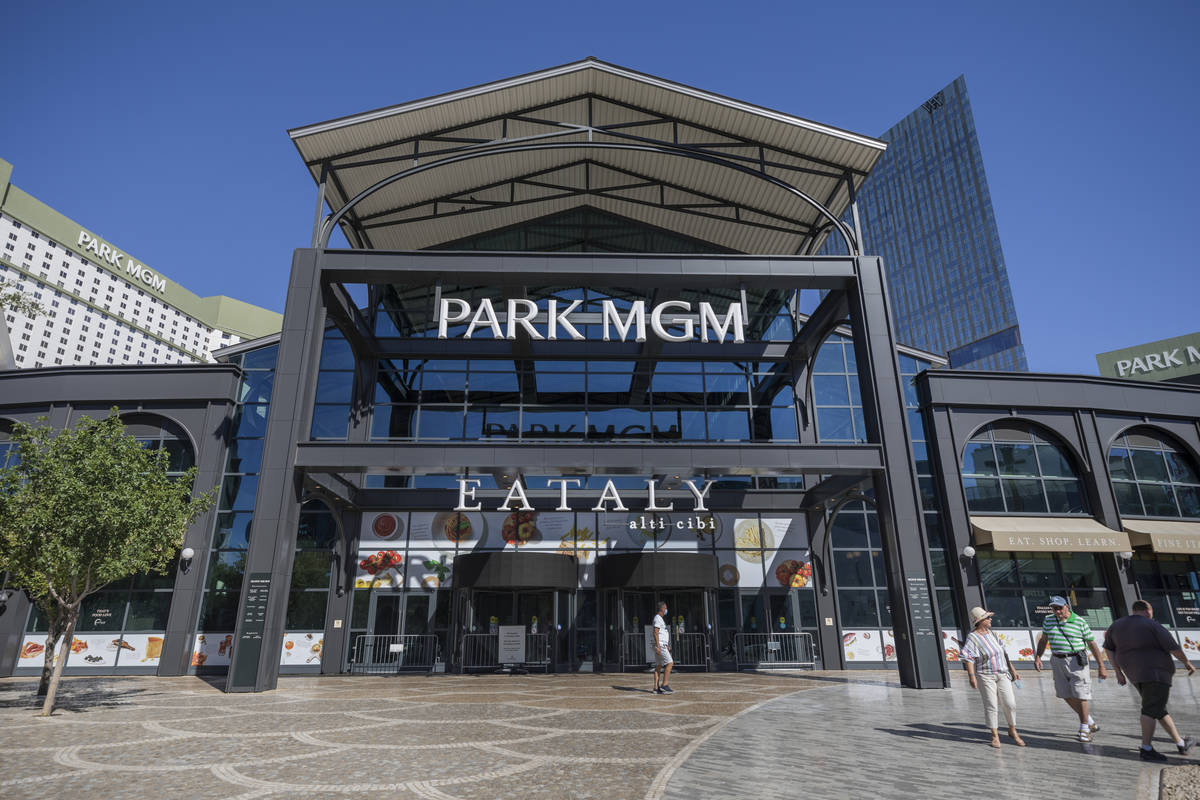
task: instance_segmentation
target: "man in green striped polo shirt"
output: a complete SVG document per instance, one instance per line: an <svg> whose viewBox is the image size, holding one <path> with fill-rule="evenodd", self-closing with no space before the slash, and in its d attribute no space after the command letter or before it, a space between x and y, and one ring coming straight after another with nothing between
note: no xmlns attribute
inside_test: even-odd
<svg viewBox="0 0 1200 800"><path fill-rule="evenodd" d="M1103 680L1108 676L1101 654L1087 621L1073 613L1066 599L1060 596L1052 596L1049 602L1052 612L1044 618L1042 632L1038 639L1034 665L1036 670L1043 670L1041 659L1048 643L1052 654L1051 664L1054 677L1056 696L1063 699L1077 713L1080 724L1077 740L1088 743L1100 726L1090 715L1089 709L1092 693L1088 655L1089 648L1097 663L1099 679Z"/></svg>

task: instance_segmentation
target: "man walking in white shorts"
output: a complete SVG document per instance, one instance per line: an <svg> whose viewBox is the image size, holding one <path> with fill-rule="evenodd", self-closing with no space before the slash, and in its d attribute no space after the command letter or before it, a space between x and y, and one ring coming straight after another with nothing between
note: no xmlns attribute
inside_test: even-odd
<svg viewBox="0 0 1200 800"><path fill-rule="evenodd" d="M653 620L653 625L655 640L655 665L654 669L655 685L652 693L663 694L674 693L667 682L673 665L673 661L669 646L669 633L665 618L668 608L666 602L660 601L657 607L657 613Z"/></svg>

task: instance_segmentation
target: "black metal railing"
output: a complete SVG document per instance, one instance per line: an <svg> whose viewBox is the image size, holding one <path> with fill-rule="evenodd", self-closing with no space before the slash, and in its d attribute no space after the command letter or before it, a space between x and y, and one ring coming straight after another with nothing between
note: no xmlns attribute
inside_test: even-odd
<svg viewBox="0 0 1200 800"><path fill-rule="evenodd" d="M499 634L483 633L463 634L461 645L462 660L461 665L464 670L498 669L503 666L508 666L510 662L501 662L499 655ZM552 663L549 634L544 633L534 634L528 632L525 636L525 658L523 662L510 665L531 668L539 668L549 670Z"/></svg>
<svg viewBox="0 0 1200 800"><path fill-rule="evenodd" d="M355 639L350 666L351 674L393 674L403 671L432 671L440 655L440 644L436 635L376 635L362 634Z"/></svg>
<svg viewBox="0 0 1200 800"><path fill-rule="evenodd" d="M788 633L735 633L733 647L738 670L744 667L815 667L815 649L812 634L798 632Z"/></svg>

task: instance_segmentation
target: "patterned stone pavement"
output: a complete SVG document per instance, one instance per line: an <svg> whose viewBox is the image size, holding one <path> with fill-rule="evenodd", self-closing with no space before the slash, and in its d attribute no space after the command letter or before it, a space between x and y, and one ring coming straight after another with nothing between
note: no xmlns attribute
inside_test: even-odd
<svg viewBox="0 0 1200 800"><path fill-rule="evenodd" d="M1022 688L1017 691L1017 723L1028 747L1016 748L1002 731L1002 749L993 750L982 717L982 704L961 671L953 671L950 691L920 691L900 688L894 674L849 672L812 675L828 689L783 697L738 716L701 743L670 777L663 798L670 800L815 797L851 800L901 797L928 800L956 800L976 796L1022 800L1029 798L1160 799L1160 766L1141 763L1134 749L1140 744L1139 707L1132 687L1121 688L1111 679L1096 685L1095 716L1103 726L1090 745L1073 741L1078 722L1063 702L1055 698L1050 674L1022 673ZM1190 765L1200 764L1200 746L1184 759L1163 741L1156 741L1157 749L1170 755L1169 773L1161 780L1162 800L1182 800L1200 795L1200 772ZM1170 705L1172 716L1185 734L1200 736L1200 678L1176 677Z"/></svg>
<svg viewBox="0 0 1200 800"><path fill-rule="evenodd" d="M760 673L674 675L675 696L650 695L648 675L346 677L284 678L271 693L227 695L197 678L93 678L65 680L61 711L50 719L37 718L29 679L0 679L0 796L8 800L66 796L140 798L419 798L481 800L485 798L679 800L708 798L879 797L962 798L962 781L984 782L992 797L1158 798L1159 771L1135 760L1137 706L1111 680L1099 690L1102 730L1093 746L1074 744L1067 709L1052 696L1051 682L1030 674L1017 698L1028 749L986 747L977 698L957 673L953 690L923 692L898 688L894 672ZM1200 731L1199 681L1179 680L1171 709L1186 731Z"/></svg>
<svg viewBox="0 0 1200 800"><path fill-rule="evenodd" d="M650 695L648 674L611 675L358 677L282 678L275 693L226 695L197 678L124 678L66 679L59 712L51 719L36 718L30 679L0 679L0 796L9 799L55 796L150 798L173 796L204 798L425 798L469 800L488 798L642 798L660 793L667 777L693 746L737 714L770 699L824 685L789 675L684 674L676 677L677 695Z"/></svg>

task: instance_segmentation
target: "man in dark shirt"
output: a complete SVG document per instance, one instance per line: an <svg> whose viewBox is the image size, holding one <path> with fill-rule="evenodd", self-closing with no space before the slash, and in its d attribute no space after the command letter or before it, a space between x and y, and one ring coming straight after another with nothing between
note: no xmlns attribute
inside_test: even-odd
<svg viewBox="0 0 1200 800"><path fill-rule="evenodd" d="M1181 737L1166 709L1174 668L1171 655L1183 663L1190 677L1195 668L1165 628L1153 618L1153 609L1144 599L1132 603L1131 614L1115 621L1108 629L1104 643L1120 686L1132 681L1142 700L1141 714L1142 742L1140 753L1142 760L1159 762L1166 761L1166 757L1152 748L1152 741L1156 720L1175 744L1180 754L1186 755L1195 744L1195 739Z"/></svg>

